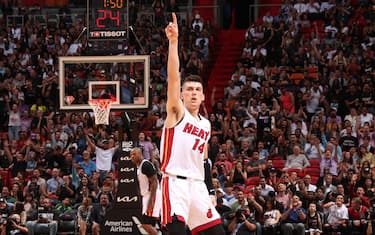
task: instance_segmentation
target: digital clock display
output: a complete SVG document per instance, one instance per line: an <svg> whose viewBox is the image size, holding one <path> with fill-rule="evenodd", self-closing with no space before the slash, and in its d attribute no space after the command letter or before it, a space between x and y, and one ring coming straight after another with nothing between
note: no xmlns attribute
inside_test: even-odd
<svg viewBox="0 0 375 235"><path fill-rule="evenodd" d="M89 39L94 39L98 40L103 39L123 39L127 37L128 19L127 8L128 4L128 0L88 0L87 8L88 16L88 29Z"/></svg>

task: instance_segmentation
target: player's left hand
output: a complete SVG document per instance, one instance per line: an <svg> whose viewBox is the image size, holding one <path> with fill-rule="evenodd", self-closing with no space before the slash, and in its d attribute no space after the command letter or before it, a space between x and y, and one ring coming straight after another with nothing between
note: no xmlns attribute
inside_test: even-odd
<svg viewBox="0 0 375 235"><path fill-rule="evenodd" d="M175 13L172 13L172 19L173 21L169 23L165 29L165 31L166 35L170 42L177 42L178 40L178 28L177 17Z"/></svg>

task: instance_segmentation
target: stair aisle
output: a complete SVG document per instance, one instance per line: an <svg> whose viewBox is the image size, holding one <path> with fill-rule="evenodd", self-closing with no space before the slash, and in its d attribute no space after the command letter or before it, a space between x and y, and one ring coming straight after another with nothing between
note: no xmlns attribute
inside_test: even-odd
<svg viewBox="0 0 375 235"><path fill-rule="evenodd" d="M244 40L245 30L229 29L231 30L221 30L219 37L219 43L221 46L219 49L217 59L213 67L208 80L206 91L206 106L209 112L211 111L211 104L210 100L211 96L212 88L216 86L215 100L218 100L224 98L224 88L226 87L227 83L234 71L236 64L239 59L241 55L244 44Z"/></svg>

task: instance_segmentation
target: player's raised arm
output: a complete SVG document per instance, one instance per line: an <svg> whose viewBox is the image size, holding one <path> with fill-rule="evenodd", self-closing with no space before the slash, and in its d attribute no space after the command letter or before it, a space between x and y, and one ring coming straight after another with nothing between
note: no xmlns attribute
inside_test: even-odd
<svg viewBox="0 0 375 235"><path fill-rule="evenodd" d="M167 101L167 119L165 124L167 128L172 126L181 119L183 112L183 106L180 95L180 89L179 68L178 45L178 29L177 18L175 14L176 13L172 13L172 17L173 21L169 23L165 29L166 35L169 41L168 59L167 68L168 78Z"/></svg>

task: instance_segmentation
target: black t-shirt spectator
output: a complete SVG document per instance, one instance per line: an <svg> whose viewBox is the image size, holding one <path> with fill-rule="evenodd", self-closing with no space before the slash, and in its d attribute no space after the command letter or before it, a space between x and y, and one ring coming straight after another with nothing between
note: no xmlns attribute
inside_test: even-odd
<svg viewBox="0 0 375 235"><path fill-rule="evenodd" d="M91 220L99 224L100 224L104 223L106 214L107 212L111 207L112 206L109 206L105 208L102 207L102 205L97 204L99 205L94 205L93 210L91 214Z"/></svg>
<svg viewBox="0 0 375 235"><path fill-rule="evenodd" d="M64 171L66 167L66 162L64 156L60 153L53 152L49 154L48 154L45 156L47 164L47 168L50 169L56 168L60 169Z"/></svg>
<svg viewBox="0 0 375 235"><path fill-rule="evenodd" d="M14 158L12 163L13 165L11 173L12 171L12 177L16 177L18 172L24 173L25 171L26 173L27 163L27 162L23 160L18 160Z"/></svg>
<svg viewBox="0 0 375 235"><path fill-rule="evenodd" d="M348 151L353 147L357 148L358 146L358 139L356 137L352 136L343 136L345 137L341 137L339 143L342 148L343 151Z"/></svg>

